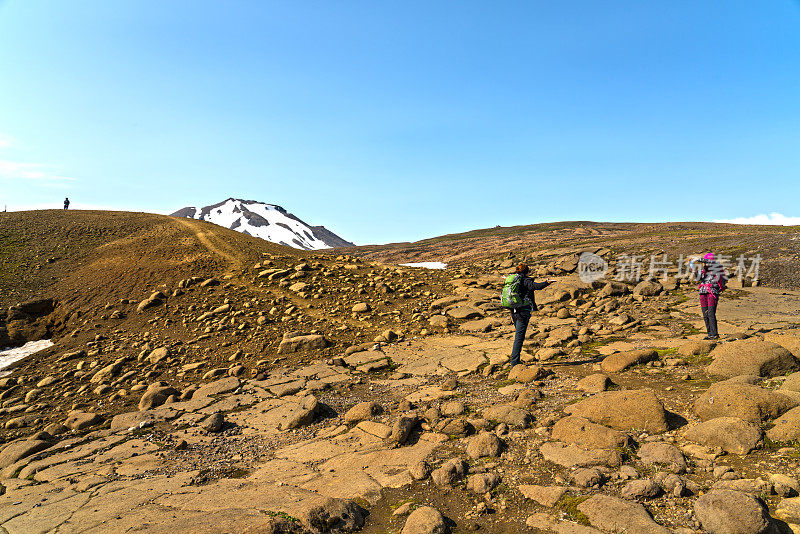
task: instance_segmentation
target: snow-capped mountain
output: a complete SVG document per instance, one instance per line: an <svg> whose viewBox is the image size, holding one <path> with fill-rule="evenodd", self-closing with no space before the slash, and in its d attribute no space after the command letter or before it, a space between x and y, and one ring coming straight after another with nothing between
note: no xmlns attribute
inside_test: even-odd
<svg viewBox="0 0 800 534"><path fill-rule="evenodd" d="M200 219L276 243L306 250L313 250L349 246L353 245L322 226L310 226L281 207L256 201L229 198L219 203L201 208L193 207L185 207L171 214L173 216Z"/></svg>

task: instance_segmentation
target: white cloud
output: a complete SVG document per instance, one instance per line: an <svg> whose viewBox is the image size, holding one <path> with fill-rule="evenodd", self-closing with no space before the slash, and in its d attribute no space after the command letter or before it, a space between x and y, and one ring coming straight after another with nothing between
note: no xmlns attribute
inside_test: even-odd
<svg viewBox="0 0 800 534"><path fill-rule="evenodd" d="M53 182L71 182L77 180L74 178L58 174L56 166L45 164L20 162L0 159L0 178L10 180L23 180Z"/></svg>
<svg viewBox="0 0 800 534"><path fill-rule="evenodd" d="M11 147L14 143L14 139L9 136L0 133L0 148L6 148Z"/></svg>
<svg viewBox="0 0 800 534"><path fill-rule="evenodd" d="M749 217L743 217L728 219L714 220L715 223L723 223L749 225L778 225L789 226L800 225L800 217L785 216L785 215L778 213L772 213L768 214L762 214Z"/></svg>

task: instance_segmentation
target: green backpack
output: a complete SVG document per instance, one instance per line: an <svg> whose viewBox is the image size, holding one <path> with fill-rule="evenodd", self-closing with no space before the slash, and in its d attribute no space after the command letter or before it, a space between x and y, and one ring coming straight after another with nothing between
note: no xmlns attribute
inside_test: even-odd
<svg viewBox="0 0 800 534"><path fill-rule="evenodd" d="M514 309L525 305L527 300L522 297L522 276L518 274L513 274L506 277L501 295L501 307Z"/></svg>

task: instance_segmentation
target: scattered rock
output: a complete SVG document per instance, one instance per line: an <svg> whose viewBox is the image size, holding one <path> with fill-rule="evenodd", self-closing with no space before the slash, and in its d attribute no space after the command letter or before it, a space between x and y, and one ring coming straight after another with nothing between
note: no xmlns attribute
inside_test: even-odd
<svg viewBox="0 0 800 534"><path fill-rule="evenodd" d="M588 376L582 379L577 384L575 389L589 393L598 393L606 391L613 383L607 375L601 373L597 373Z"/></svg>
<svg viewBox="0 0 800 534"><path fill-rule="evenodd" d="M439 486L449 486L466 475L468 468L467 463L462 459L458 458L454 458L447 461L440 467L431 472L431 477L434 483Z"/></svg>
<svg viewBox="0 0 800 534"><path fill-rule="evenodd" d="M13 442L5 446L0 453L0 469L4 468L15 463L19 460L45 449L50 446L50 442L43 440L22 440Z"/></svg>
<svg viewBox="0 0 800 534"><path fill-rule="evenodd" d="M138 404L139 411L148 410L163 405L169 397L178 393L176 389L163 383L154 383L156 384L151 384L142 396Z"/></svg>
<svg viewBox="0 0 800 534"><path fill-rule="evenodd" d="M639 449L638 456L645 465L664 465L674 473L685 473L687 466L686 461L681 451L673 445L665 442L654 441L646 443Z"/></svg>
<svg viewBox="0 0 800 534"><path fill-rule="evenodd" d="M394 443L401 446L406 443L413 430L419 423L419 419L415 416L400 416L395 422L392 428L390 440Z"/></svg>
<svg viewBox="0 0 800 534"><path fill-rule="evenodd" d="M800 497L795 497L793 498L783 498L778 504L775 510L775 517L788 523L793 524L800 524Z"/></svg>
<svg viewBox="0 0 800 534"><path fill-rule="evenodd" d="M653 349L641 349L613 354L606 357L601 363L601 369L606 372L620 372L635 365L649 362L658 358L658 353Z"/></svg>
<svg viewBox="0 0 800 534"><path fill-rule="evenodd" d="M494 405L483 410L483 416L486 420L493 421L500 423L504 423L515 428L527 428L533 420L532 415L527 411L511 405Z"/></svg>
<svg viewBox="0 0 800 534"><path fill-rule="evenodd" d="M523 364L518 364L512 368L508 375L508 379L521 383L527 383L542 379L549 374L548 371L541 367L537 366L528 367Z"/></svg>
<svg viewBox="0 0 800 534"><path fill-rule="evenodd" d="M586 450L574 445L569 445L559 442L548 442L541 445L539 450L545 460L549 461L568 468L595 466L601 465L611 467L616 467L622 464L622 458L620 453L615 450L600 449Z"/></svg>
<svg viewBox="0 0 800 534"><path fill-rule="evenodd" d="M330 343L324 336L317 334L309 334L305 335L297 332L289 332L284 335L278 349L278 353L283 354L309 350L316 350L328 347Z"/></svg>
<svg viewBox="0 0 800 534"><path fill-rule="evenodd" d="M767 483L771 484L775 493L783 497L794 497L800 494L800 484L796 478L791 477L781 474L771 474Z"/></svg>
<svg viewBox="0 0 800 534"><path fill-rule="evenodd" d="M624 447L630 445L630 440L627 435L619 431L591 422L583 417L573 416L568 416L556 422L552 429L551 438L567 443L572 443L586 449L612 449L618 447Z"/></svg>
<svg viewBox="0 0 800 534"><path fill-rule="evenodd" d="M367 401L356 404L345 413L344 418L345 422L350 423L356 423L365 420L370 419L375 416L380 414L383 410L380 404L374 401Z"/></svg>
<svg viewBox="0 0 800 534"><path fill-rule="evenodd" d="M470 458L475 459L486 457L496 457L500 455L503 445L502 441L494 434L489 432L482 432L471 439L466 449L467 454Z"/></svg>
<svg viewBox="0 0 800 534"><path fill-rule="evenodd" d="M649 478L647 479L634 480L627 483L623 488L621 492L621 496L626 499L649 499L657 497L660 495L662 491L660 486L655 482Z"/></svg>
<svg viewBox="0 0 800 534"><path fill-rule="evenodd" d="M800 440L800 405L777 417L774 422L774 426L767 431L767 437L771 440L777 442L786 442L794 440Z"/></svg>
<svg viewBox="0 0 800 534"><path fill-rule="evenodd" d="M563 486L550 486L528 485L520 485L518 488L525 498L533 500L542 505L550 508L556 505L566 492L568 488Z"/></svg>
<svg viewBox="0 0 800 534"><path fill-rule="evenodd" d="M480 473L472 475L468 478L467 484L467 488L477 494L482 495L490 491L499 485L501 481L501 477L495 473L489 472L491 473Z"/></svg>
<svg viewBox="0 0 800 534"><path fill-rule="evenodd" d="M689 356L703 356L709 354L716 345L716 342L709 340L689 340L678 346L677 350L680 355L688 357Z"/></svg>
<svg viewBox="0 0 800 534"><path fill-rule="evenodd" d="M200 426L204 430L211 433L216 433L221 431L224 426L225 422L225 416L221 413L216 413L211 415L204 419Z"/></svg>
<svg viewBox="0 0 800 534"><path fill-rule="evenodd" d="M75 430L82 430L99 424L103 421L103 417L96 413L79 411L75 410L70 412L63 424L68 428Z"/></svg>
<svg viewBox="0 0 800 534"><path fill-rule="evenodd" d="M330 498L320 504L308 508L298 514L298 518L305 526L313 531L322 533L329 532L352 532L360 530L364 524L367 511L350 499L338 499Z"/></svg>

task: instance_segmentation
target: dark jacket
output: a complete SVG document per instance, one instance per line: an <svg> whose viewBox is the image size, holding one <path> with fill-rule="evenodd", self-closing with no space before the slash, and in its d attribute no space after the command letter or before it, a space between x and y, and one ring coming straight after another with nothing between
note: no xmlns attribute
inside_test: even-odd
<svg viewBox="0 0 800 534"><path fill-rule="evenodd" d="M543 289L549 285L549 282L537 282L525 275L522 275L521 286L522 284L522 293L523 299L531 303L522 307L523 308L529 308L534 311L539 309L536 305L534 291Z"/></svg>

